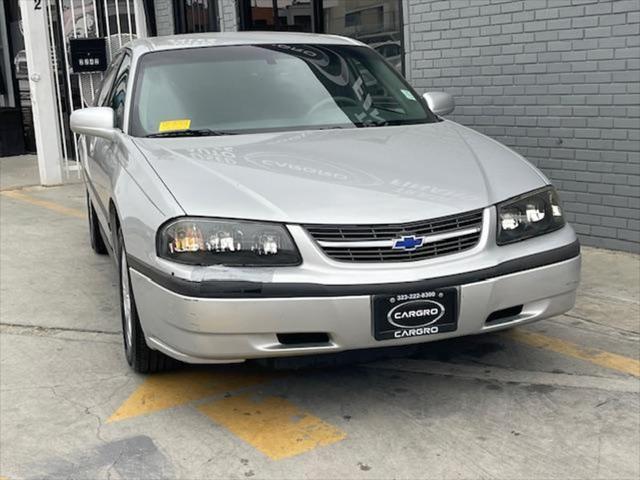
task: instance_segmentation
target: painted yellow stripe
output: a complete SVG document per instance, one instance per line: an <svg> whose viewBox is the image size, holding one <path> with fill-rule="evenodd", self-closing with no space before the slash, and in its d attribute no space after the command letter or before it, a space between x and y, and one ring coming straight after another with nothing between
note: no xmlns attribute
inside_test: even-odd
<svg viewBox="0 0 640 480"><path fill-rule="evenodd" d="M42 207L63 215L79 218L86 219L86 213L79 209L66 207L57 203L40 199L27 194L22 191L14 190L4 191L0 192L0 195L27 203L37 206Z"/></svg>
<svg viewBox="0 0 640 480"><path fill-rule="evenodd" d="M171 408L204 398L226 392L244 388L270 380L270 376L246 372L229 372L190 371L186 372L173 372L151 376L137 388L130 396L111 416L106 422L114 422Z"/></svg>
<svg viewBox="0 0 640 480"><path fill-rule="evenodd" d="M548 350L592 363L599 366L615 370L635 376L640 378L640 361L632 358L596 349L591 349L557 338L548 336L528 330L522 329L515 329L504 333L510 338L527 345Z"/></svg>
<svg viewBox="0 0 640 480"><path fill-rule="evenodd" d="M200 411L215 422L224 426L234 434L273 460L277 460L298 455L318 447L328 445L342 440L347 436L344 432L318 418L303 411L285 399L272 396L256 400L247 395L240 395L198 406Z"/></svg>

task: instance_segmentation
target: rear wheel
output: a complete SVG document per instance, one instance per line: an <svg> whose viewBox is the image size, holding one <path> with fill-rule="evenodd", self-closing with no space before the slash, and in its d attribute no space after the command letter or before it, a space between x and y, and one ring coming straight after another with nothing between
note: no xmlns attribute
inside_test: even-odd
<svg viewBox="0 0 640 480"><path fill-rule="evenodd" d="M95 253L103 255L108 253L108 251L100 230L98 218L90 198L88 191L86 193L88 217L90 241L91 247Z"/></svg>
<svg viewBox="0 0 640 480"><path fill-rule="evenodd" d="M118 241L117 248L120 283L120 295L124 350L127 361L134 371L141 373L153 373L163 371L174 365L175 361L161 353L148 347L139 319L134 296L132 291L126 252L121 231L118 229L117 239Z"/></svg>

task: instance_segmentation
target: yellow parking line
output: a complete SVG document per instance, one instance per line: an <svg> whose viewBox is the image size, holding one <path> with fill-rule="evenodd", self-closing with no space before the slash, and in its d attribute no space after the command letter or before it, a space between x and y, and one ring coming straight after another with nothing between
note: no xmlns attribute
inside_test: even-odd
<svg viewBox="0 0 640 480"><path fill-rule="evenodd" d="M520 329L516 329L506 332L507 337L527 345L548 350L565 355L589 362L593 364L615 370L635 376L640 378L640 361L632 358L597 349L592 349L581 346L571 342L548 336L528 330Z"/></svg>
<svg viewBox="0 0 640 480"><path fill-rule="evenodd" d="M171 408L214 395L244 388L270 380L270 376L251 373L195 371L191 372L173 372L154 375L141 384L130 396L111 416L106 422L113 422Z"/></svg>
<svg viewBox="0 0 640 480"><path fill-rule="evenodd" d="M64 215L83 219L87 216L82 210L68 207L52 202L36 198L27 194L22 191L14 190L4 191L0 192L0 195L24 202L45 208Z"/></svg>
<svg viewBox="0 0 640 480"><path fill-rule="evenodd" d="M261 399L252 399L248 394L227 398L197 407L200 411L215 422L224 426L234 434L273 460L277 460L294 456L311 450L320 446L325 446L342 440L347 436L344 432L318 418L303 411L285 399L272 396Z"/></svg>

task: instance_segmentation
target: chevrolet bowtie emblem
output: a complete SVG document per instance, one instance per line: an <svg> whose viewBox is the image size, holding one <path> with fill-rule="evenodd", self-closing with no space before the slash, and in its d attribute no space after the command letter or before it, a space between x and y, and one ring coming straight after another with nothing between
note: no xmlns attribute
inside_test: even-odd
<svg viewBox="0 0 640 480"><path fill-rule="evenodd" d="M414 250L423 245L424 239L423 237L418 237L411 235L413 236L405 236L401 238L395 240L392 248L401 250L410 251Z"/></svg>

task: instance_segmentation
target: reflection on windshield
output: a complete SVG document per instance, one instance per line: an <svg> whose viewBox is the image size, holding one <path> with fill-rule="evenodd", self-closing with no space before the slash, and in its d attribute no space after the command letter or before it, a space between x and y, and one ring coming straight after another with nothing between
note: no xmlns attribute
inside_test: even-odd
<svg viewBox="0 0 640 480"><path fill-rule="evenodd" d="M373 51L361 46L339 45L274 44L270 45L221 46L149 53L142 58L135 88L131 123L133 136L144 136L181 130L210 130L219 133L242 133L287 130L398 125L433 122L437 119L426 107L423 101L400 76Z"/></svg>

